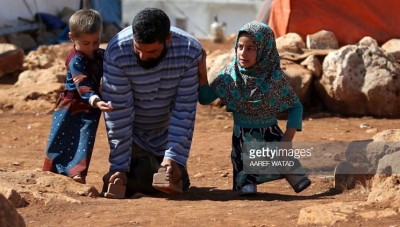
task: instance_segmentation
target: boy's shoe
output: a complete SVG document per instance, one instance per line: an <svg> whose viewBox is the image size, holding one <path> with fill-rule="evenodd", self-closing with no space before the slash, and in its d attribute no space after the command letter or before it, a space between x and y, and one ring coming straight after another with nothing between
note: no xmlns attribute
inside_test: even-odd
<svg viewBox="0 0 400 227"><path fill-rule="evenodd" d="M310 180L306 175L291 174L285 176L286 179L292 187L296 193L299 193L304 190L311 185L311 181Z"/></svg>
<svg viewBox="0 0 400 227"><path fill-rule="evenodd" d="M104 197L108 198L119 199L124 199L125 197L126 189L126 185L123 185L123 181L119 178L115 179L114 183L109 183L107 192L104 193Z"/></svg>
<svg viewBox="0 0 400 227"><path fill-rule="evenodd" d="M257 193L257 185L255 184L250 184L243 186L239 191L239 195L242 196L256 195Z"/></svg>
<svg viewBox="0 0 400 227"><path fill-rule="evenodd" d="M163 192L167 194L179 194L183 193L182 186L182 180L178 180L180 181L176 183L169 182L169 175L166 171L167 166L163 166L159 168L158 173L153 174L153 181L152 186L158 190Z"/></svg>
<svg viewBox="0 0 400 227"><path fill-rule="evenodd" d="M83 184L87 183L86 182L85 177L81 175L76 175L71 178L76 182Z"/></svg>

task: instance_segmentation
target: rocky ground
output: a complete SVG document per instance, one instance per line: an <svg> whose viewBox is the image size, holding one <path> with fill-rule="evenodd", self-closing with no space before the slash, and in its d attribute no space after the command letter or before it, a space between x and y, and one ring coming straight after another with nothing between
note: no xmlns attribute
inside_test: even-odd
<svg viewBox="0 0 400 227"><path fill-rule="evenodd" d="M108 170L108 148L104 122L102 121L98 130L96 144L87 180L87 185L81 185L65 177L41 172L46 144L52 118L50 114L25 113L21 114L4 111L0 114L0 188L12 188L22 196L23 206L16 209L21 214L27 226L37 227L52 226L258 226L345 226L390 227L399 226L400 220L399 216L400 210L388 202L366 202L372 189L357 183L354 189L339 191L334 189L332 169L340 160L331 158L319 163L320 167L326 166L327 173L310 173L312 184L307 190L298 194L294 193L286 181L280 180L259 185L259 194L254 197L240 197L231 190L232 180L230 158L230 141L232 130L232 117L221 108L206 106L198 106L193 143L188 165L192 185L187 192L181 195L168 196L161 194L157 196L114 200L96 197L102 186L101 178ZM379 119L370 117L354 118L344 118L325 112L304 115L303 131L296 134L295 142L320 142L336 145L342 142L370 139L376 133L399 127L398 119ZM229 49L233 44L216 44L204 41L206 49ZM0 89L7 89L13 85L12 79L2 78L0 82ZM279 125L284 128L285 120L280 120ZM359 127L362 124L370 125L368 129Z"/></svg>
<svg viewBox="0 0 400 227"><path fill-rule="evenodd" d="M188 165L192 183L191 187L184 195L149 197L134 199L116 200L78 195L77 192L89 190L65 177L57 176L51 179L45 180L49 176L40 172L52 115L14 115L0 114L0 136L1 140L0 151L0 181L2 186L9 186L17 189L26 200L26 206L17 209L28 226L203 226L297 226L301 209L312 206L336 203L341 207L352 206L354 210L342 212L339 219L328 219L329 214L324 214L329 222L336 223L332 226L396 226L399 221L398 214L380 218L374 213L366 218L359 215L360 212L379 212L391 207L390 204L368 203L367 199L370 189L357 185L355 189L340 193L333 189L333 175L309 175L313 182L309 189L299 194L294 193L284 180L270 182L259 186L259 196L248 198L240 197L230 190L232 183L231 167L229 158L232 117L221 109L199 106L192 150ZM369 139L374 135L359 127L363 122L381 131L392 128L398 121L385 119L325 117L304 119L304 131L297 133L295 141L345 141ZM88 185L100 191L102 186L101 178L108 170L108 151L104 123L101 122L88 177ZM325 226L321 223L307 226ZM281 126L286 121L280 121Z"/></svg>

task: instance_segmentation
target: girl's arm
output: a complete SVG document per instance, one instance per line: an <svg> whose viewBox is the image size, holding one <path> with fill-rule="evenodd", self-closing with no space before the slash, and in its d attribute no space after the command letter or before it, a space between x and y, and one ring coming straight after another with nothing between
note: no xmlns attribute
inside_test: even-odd
<svg viewBox="0 0 400 227"><path fill-rule="evenodd" d="M215 94L213 90L211 88L208 83L207 75L206 56L207 56L205 51L203 48L203 57L202 59L198 61L198 66L199 86L199 103L203 105L206 105L211 103L218 98Z"/></svg>

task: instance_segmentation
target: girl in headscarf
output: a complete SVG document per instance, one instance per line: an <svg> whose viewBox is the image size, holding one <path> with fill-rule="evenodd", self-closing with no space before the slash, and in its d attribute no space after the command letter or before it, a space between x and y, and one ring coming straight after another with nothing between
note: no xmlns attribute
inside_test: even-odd
<svg viewBox="0 0 400 227"><path fill-rule="evenodd" d="M232 112L234 123L232 139L232 148L231 159L233 166L233 190L238 190L240 195L249 195L257 193L257 184L275 180L285 178L297 193L308 187L311 183L299 161L292 156L279 153L272 154L272 149L276 152L281 148L292 148L283 146L290 144L296 132L302 130L302 119L303 107L293 90L280 66L280 58L276 46L273 32L266 24L254 21L247 24L239 30L235 43L235 56L232 63L225 67L214 81L209 85L207 79L207 72L205 58L199 63L199 76L200 83L199 100L200 104L206 105L219 98L226 107L227 112ZM277 114L288 110L288 119L285 133L280 129L277 122ZM275 162L278 157L286 163L292 163L287 167L271 167L273 155ZM265 152L266 146L271 148L270 152ZM264 147L264 152L256 153L257 149L262 152ZM260 165L265 167L259 169Z"/></svg>

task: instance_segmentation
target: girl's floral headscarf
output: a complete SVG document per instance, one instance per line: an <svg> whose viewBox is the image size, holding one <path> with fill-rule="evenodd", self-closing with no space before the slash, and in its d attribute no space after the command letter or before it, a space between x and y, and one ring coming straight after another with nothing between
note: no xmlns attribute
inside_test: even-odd
<svg viewBox="0 0 400 227"><path fill-rule="evenodd" d="M228 111L238 112L243 115L252 116L257 116L274 117L279 113L286 110L295 103L298 102L298 98L291 87L286 77L280 67L280 58L276 46L273 31L264 23L254 21L247 24L239 30L235 43L235 56L233 62L222 70L216 79L211 83L211 87L216 93L225 105ZM239 37L243 32L247 32L251 37L257 49L257 63L249 68L242 68L239 64L236 55Z"/></svg>

